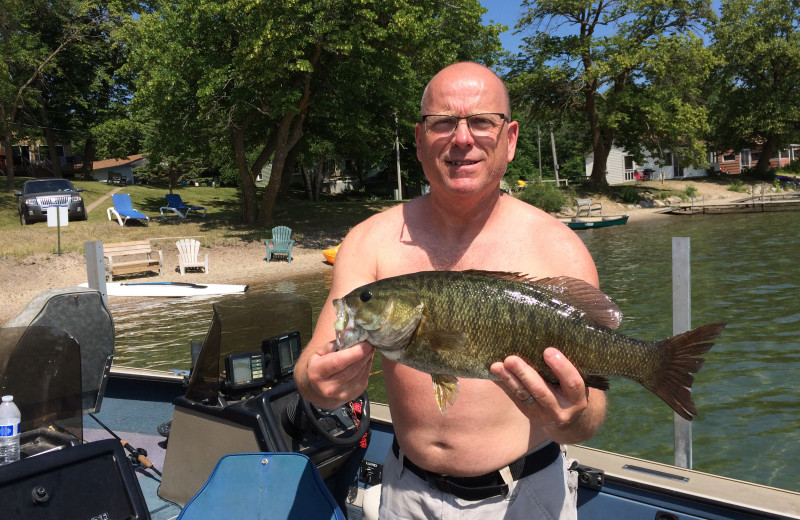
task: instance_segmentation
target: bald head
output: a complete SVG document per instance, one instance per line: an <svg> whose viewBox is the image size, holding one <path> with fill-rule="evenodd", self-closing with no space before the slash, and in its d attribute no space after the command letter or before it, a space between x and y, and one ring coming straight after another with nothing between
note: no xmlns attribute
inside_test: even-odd
<svg viewBox="0 0 800 520"><path fill-rule="evenodd" d="M423 92L420 109L421 114L429 113L431 98L433 93L445 89L458 88L459 85L481 85L482 89L499 96L502 104L498 109L505 113L510 118L510 104L508 90L501 78L494 72L486 66L473 62L458 62L441 69L428 83Z"/></svg>

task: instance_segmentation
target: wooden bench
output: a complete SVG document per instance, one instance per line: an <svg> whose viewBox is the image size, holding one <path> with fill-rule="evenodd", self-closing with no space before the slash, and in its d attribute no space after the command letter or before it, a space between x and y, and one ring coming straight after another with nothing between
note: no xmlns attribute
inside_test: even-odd
<svg viewBox="0 0 800 520"><path fill-rule="evenodd" d="M161 251L152 249L148 240L121 243L103 244L103 250L106 278L109 282L113 280L113 276L117 275L153 271L158 272L160 277L163 273L163 256ZM154 258L153 253L157 253L158 257ZM138 257L133 260L126 257Z"/></svg>
<svg viewBox="0 0 800 520"><path fill-rule="evenodd" d="M586 211L588 217L592 215L592 210L599 209L600 211L600 215L602 215L602 202L593 202L588 197L583 199L576 199L576 203L577 207L576 216L580 216L582 211Z"/></svg>

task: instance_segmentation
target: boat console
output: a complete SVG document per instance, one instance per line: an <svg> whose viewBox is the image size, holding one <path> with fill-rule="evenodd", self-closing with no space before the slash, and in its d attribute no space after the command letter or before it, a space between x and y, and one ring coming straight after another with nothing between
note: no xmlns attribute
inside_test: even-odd
<svg viewBox="0 0 800 520"><path fill-rule="evenodd" d="M252 294L214 303L211 325L190 374L186 394L176 399L159 494L163 498L183 505L202 487L218 460L228 453L265 452L299 452L307 456L315 463L324 479L338 471L361 442L369 428L369 401L365 393L355 401L331 411L318 409L300 397L293 379L293 369L303 344L311 335L311 309L307 300L299 295L278 293Z"/></svg>

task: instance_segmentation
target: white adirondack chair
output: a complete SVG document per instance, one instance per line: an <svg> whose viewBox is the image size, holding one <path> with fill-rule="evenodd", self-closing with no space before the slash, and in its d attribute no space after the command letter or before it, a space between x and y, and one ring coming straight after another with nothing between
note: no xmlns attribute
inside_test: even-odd
<svg viewBox="0 0 800 520"><path fill-rule="evenodd" d="M200 260L200 242L193 239L183 239L176 242L179 253L179 266L181 275L185 275L186 268L203 268L205 273L208 274L209 268L208 253L205 254L204 260Z"/></svg>

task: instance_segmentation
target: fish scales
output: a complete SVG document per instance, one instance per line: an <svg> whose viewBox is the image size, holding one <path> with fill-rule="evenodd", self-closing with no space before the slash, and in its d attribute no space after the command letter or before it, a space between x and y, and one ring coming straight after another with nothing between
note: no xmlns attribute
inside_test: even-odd
<svg viewBox="0 0 800 520"><path fill-rule="evenodd" d="M521 275L505 273L431 271L385 279L357 289L335 303L337 312L337 340L341 349L363 340L369 341L388 358L432 375L440 407L444 414L447 403L453 404L458 392L457 377L496 379L489 370L491 364L512 355L520 356L552 384L558 381L543 360L543 351L550 346L556 347L574 364L588 385L603 389L609 388L606 376L619 376L638 382L658 395L681 415L689 418L696 413L688 389L704 360L697 356L712 348L707 341L720 335L724 324L711 324L662 341L642 341L613 331L620 318L617 307L597 289L581 281L565 277L531 280Z"/></svg>
<svg viewBox="0 0 800 520"><path fill-rule="evenodd" d="M545 347L552 346L559 348L582 372L630 377L639 377L642 371L641 360L653 344L636 340L626 341L626 337L600 327L588 327L580 317L564 318L551 305L547 305L548 295L532 286L504 280L489 284L483 279L471 280L456 276L457 284L449 276L431 278L423 277L414 286L426 304L421 330L426 322L432 323L436 330L413 336L404 356L410 363L459 377L495 378L489 371L490 365L511 355L519 355L552 381L556 380L542 358ZM430 349L431 342L459 339L462 333L465 337L466 348L451 351L447 349Z"/></svg>

